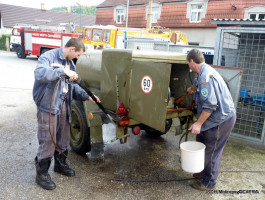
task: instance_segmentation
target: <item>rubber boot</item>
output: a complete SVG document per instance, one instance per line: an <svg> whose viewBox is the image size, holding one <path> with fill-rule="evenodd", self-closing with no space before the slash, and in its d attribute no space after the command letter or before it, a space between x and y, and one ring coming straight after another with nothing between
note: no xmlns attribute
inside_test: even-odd
<svg viewBox="0 0 265 200"><path fill-rule="evenodd" d="M203 171L199 173L194 173L193 176L194 178L199 179L203 179L204 177L204 171Z"/></svg>
<svg viewBox="0 0 265 200"><path fill-rule="evenodd" d="M56 188L56 186L54 182L52 181L50 176L48 172L51 162L51 158L48 158L38 161L38 159L39 158L35 157L36 175L36 183L44 189L48 190L52 190Z"/></svg>
<svg viewBox="0 0 265 200"><path fill-rule="evenodd" d="M72 177L70 176L75 176L75 171L73 169L69 168L68 164L66 163L66 159L68 154L68 150L67 150L61 154L59 152L55 151L54 156L54 171L64 175L67 176Z"/></svg>

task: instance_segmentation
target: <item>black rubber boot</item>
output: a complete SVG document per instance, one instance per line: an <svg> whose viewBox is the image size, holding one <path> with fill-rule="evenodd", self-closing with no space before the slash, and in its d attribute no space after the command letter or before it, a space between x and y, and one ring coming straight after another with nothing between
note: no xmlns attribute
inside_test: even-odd
<svg viewBox="0 0 265 200"><path fill-rule="evenodd" d="M75 171L73 169L69 168L68 164L66 163L66 159L68 154L68 150L64 151L66 152L62 152L65 154L60 154L59 152L55 151L54 156L54 171L64 175L67 176L72 177L70 176L75 176Z"/></svg>
<svg viewBox="0 0 265 200"><path fill-rule="evenodd" d="M50 176L48 172L51 162L51 158L48 158L38 161L38 159L39 158L35 157L36 175L36 183L44 189L48 190L52 190L56 188L56 186L54 182L52 181Z"/></svg>
<svg viewBox="0 0 265 200"><path fill-rule="evenodd" d="M203 179L204 177L204 171L203 171L199 173L194 173L193 176L194 178L199 179Z"/></svg>

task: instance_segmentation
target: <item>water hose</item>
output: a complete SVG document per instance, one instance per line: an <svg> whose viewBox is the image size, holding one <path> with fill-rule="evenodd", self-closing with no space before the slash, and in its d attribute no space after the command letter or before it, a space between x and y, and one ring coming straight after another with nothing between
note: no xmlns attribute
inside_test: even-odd
<svg viewBox="0 0 265 200"><path fill-rule="evenodd" d="M185 132L181 137L179 141L179 148L180 150L180 145L183 138L185 136L191 131L189 130Z"/></svg>
<svg viewBox="0 0 265 200"><path fill-rule="evenodd" d="M185 97L189 95L188 93L180 97L175 101L175 105L177 105L185 99Z"/></svg>
<svg viewBox="0 0 265 200"><path fill-rule="evenodd" d="M51 113L53 101L55 91L59 83L63 77L61 77L57 82L53 90L53 93L51 99L50 105L49 120L49 131L50 137L52 141L52 142L57 150L64 156L67 158L67 157L62 150L58 146L54 140L53 136L52 138L51 127L51 114L53 113Z"/></svg>
<svg viewBox="0 0 265 200"><path fill-rule="evenodd" d="M79 85L82 89L84 89L87 93L94 101L98 106L106 115L110 120L110 121L114 123L113 118L108 114L106 110L101 103L97 102L97 99L91 91L87 88L85 84L79 76L78 79L75 81L72 82L75 83ZM67 157L56 143L52 135L51 128L51 117L52 113L51 113L55 91L57 89L58 85L62 78L66 78L67 77L64 76L60 77L55 86L53 90L53 93L51 99L50 105L49 120L49 132L51 140L55 147L60 153L66 157Z"/></svg>
<svg viewBox="0 0 265 200"><path fill-rule="evenodd" d="M109 114L107 112L101 103L97 102L97 100L93 93L87 88L84 82L80 77L79 75L78 78L75 82L74 80L74 83L77 83L81 88L85 90L87 94L91 97L101 110L107 115Z"/></svg>
<svg viewBox="0 0 265 200"><path fill-rule="evenodd" d="M81 88L85 90L87 94L91 97L98 106L104 113L109 119L112 123L116 123L114 121L115 119L108 114L108 113L101 103L97 102L97 100L93 93L87 88L83 80L78 76L78 79L75 81L72 82L78 84Z"/></svg>

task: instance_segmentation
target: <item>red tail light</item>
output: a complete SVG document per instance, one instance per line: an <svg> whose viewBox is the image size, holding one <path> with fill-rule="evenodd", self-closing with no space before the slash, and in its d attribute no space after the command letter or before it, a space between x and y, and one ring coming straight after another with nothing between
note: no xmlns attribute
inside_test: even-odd
<svg viewBox="0 0 265 200"><path fill-rule="evenodd" d="M141 128L138 126L134 126L132 130L133 134L137 135L141 132Z"/></svg>
<svg viewBox="0 0 265 200"><path fill-rule="evenodd" d="M124 106L123 102L121 102L119 107L117 111L116 110L116 114L127 114L128 113Z"/></svg>
<svg viewBox="0 0 265 200"><path fill-rule="evenodd" d="M119 118L119 125L122 127L127 127L129 123L129 118L127 116L123 116Z"/></svg>

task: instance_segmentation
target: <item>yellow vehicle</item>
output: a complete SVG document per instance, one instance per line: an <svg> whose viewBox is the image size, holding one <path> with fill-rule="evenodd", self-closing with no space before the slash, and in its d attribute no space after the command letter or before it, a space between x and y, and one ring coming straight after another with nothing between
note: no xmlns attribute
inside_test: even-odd
<svg viewBox="0 0 265 200"><path fill-rule="evenodd" d="M124 28L112 26L86 26L83 30L83 37L84 43L87 49L89 48L93 48L96 46L123 49L124 47L125 33L126 29ZM163 29L153 28L150 30L146 29L132 28L127 28L127 39L141 39L161 41L170 41L176 44L188 45L186 34L182 32L178 31L172 31L168 29Z"/></svg>

